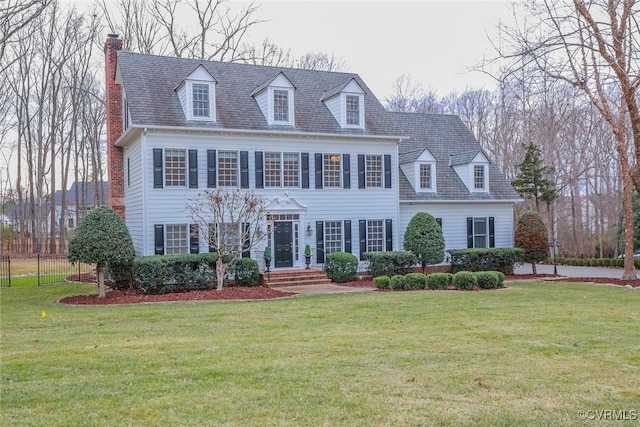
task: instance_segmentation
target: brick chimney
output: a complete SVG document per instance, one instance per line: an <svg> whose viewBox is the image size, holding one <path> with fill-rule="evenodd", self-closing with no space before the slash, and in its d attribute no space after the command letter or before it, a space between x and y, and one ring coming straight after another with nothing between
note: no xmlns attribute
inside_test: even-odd
<svg viewBox="0 0 640 427"><path fill-rule="evenodd" d="M121 87L115 81L115 73L117 61L117 51L122 49L123 45L123 41L119 39L117 34L109 34L106 40L104 49L105 55L106 85L106 119L107 141L107 157L109 184L109 193L108 204L113 209L124 219L125 217L124 194L124 162L123 149L114 145L123 132L122 95Z"/></svg>

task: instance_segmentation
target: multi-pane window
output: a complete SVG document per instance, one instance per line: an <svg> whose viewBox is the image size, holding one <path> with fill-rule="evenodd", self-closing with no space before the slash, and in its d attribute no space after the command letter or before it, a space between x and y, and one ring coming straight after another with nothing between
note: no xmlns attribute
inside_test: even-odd
<svg viewBox="0 0 640 427"><path fill-rule="evenodd" d="M210 118L209 92L209 84L197 84L193 83L192 86L193 112L193 117L201 117Z"/></svg>
<svg viewBox="0 0 640 427"><path fill-rule="evenodd" d="M289 93L285 90L273 90L273 99L274 103L273 107L274 121L289 122L289 101L288 97Z"/></svg>
<svg viewBox="0 0 640 427"><path fill-rule="evenodd" d="M187 248L188 239L187 226L183 224L184 225L166 225L166 254L180 254L187 253L188 246Z"/></svg>
<svg viewBox="0 0 640 427"><path fill-rule="evenodd" d="M220 243L225 252L239 252L241 249L241 244L240 231L237 223L219 223L219 237Z"/></svg>
<svg viewBox="0 0 640 427"><path fill-rule="evenodd" d="M342 252L342 221L326 221L324 230L325 236L324 235L325 240L324 244L325 250L325 255L328 255L334 252Z"/></svg>
<svg viewBox="0 0 640 427"><path fill-rule="evenodd" d="M164 151L165 157L165 187L186 187L186 154L185 150L172 150L168 149Z"/></svg>
<svg viewBox="0 0 640 427"><path fill-rule="evenodd" d="M382 187L382 176L383 170L382 155L366 155L366 181L367 187Z"/></svg>
<svg viewBox="0 0 640 427"><path fill-rule="evenodd" d="M488 235L487 218L483 217L477 217L473 219L473 240L474 248L485 248L489 246L487 244L488 240Z"/></svg>
<svg viewBox="0 0 640 427"><path fill-rule="evenodd" d="M218 178L219 186L226 187L238 187L238 153L235 151L218 151Z"/></svg>
<svg viewBox="0 0 640 427"><path fill-rule="evenodd" d="M366 247L368 252L372 252L383 251L383 220L367 220L367 245Z"/></svg>
<svg viewBox="0 0 640 427"><path fill-rule="evenodd" d="M299 187L299 153L293 153L265 152L264 159L264 165L265 187Z"/></svg>
<svg viewBox="0 0 640 427"><path fill-rule="evenodd" d="M420 164L419 172L420 186L421 189L432 189L432 164Z"/></svg>
<svg viewBox="0 0 640 427"><path fill-rule="evenodd" d="M485 187L485 169L484 165L474 165L474 175L473 173L474 181L474 188L477 189L484 189Z"/></svg>
<svg viewBox="0 0 640 427"><path fill-rule="evenodd" d="M356 95L346 95L346 124L354 126L360 126L360 97Z"/></svg>
<svg viewBox="0 0 640 427"><path fill-rule="evenodd" d="M341 187L341 154L323 154L323 187Z"/></svg>

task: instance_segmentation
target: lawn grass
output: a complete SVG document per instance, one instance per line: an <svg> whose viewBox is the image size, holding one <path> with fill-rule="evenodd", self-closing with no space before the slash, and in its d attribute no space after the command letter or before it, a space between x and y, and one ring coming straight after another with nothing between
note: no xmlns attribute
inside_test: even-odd
<svg viewBox="0 0 640 427"><path fill-rule="evenodd" d="M95 292L95 286L78 284L0 289L2 376L1 425L114 425L342 426L489 425L603 425L604 420L581 421L579 411L624 411L625 420L610 425L638 425L634 414L640 414L640 292L623 288L565 283L518 283L506 290L478 292L419 291L308 296L257 302L202 302L109 306L64 306L55 302L64 295Z"/></svg>

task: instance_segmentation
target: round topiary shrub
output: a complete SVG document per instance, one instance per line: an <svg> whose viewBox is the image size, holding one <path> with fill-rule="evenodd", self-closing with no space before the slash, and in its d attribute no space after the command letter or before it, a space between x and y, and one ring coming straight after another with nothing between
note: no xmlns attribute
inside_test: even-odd
<svg viewBox="0 0 640 427"><path fill-rule="evenodd" d="M405 276L406 285L405 285L407 290L425 289L426 285L426 275L421 273L410 273Z"/></svg>
<svg viewBox="0 0 640 427"><path fill-rule="evenodd" d="M497 274L498 278L498 287L502 287L504 286L505 274L499 271L494 272Z"/></svg>
<svg viewBox="0 0 640 427"><path fill-rule="evenodd" d="M428 289L435 290L442 290L446 288L453 283L453 275L450 273L433 273L426 276L426 285Z"/></svg>
<svg viewBox="0 0 640 427"><path fill-rule="evenodd" d="M476 276L474 273L466 271L461 271L453 275L453 284L457 290L473 290L476 285L477 287L477 281Z"/></svg>
<svg viewBox="0 0 640 427"><path fill-rule="evenodd" d="M391 289L396 290L401 290L405 289L406 284L406 280L405 276L401 275L395 275L391 277L390 284Z"/></svg>
<svg viewBox="0 0 640 427"><path fill-rule="evenodd" d="M259 278L259 267L257 261L249 258L241 258L235 261L233 269L234 277L236 285L249 286L253 286L257 285Z"/></svg>
<svg viewBox="0 0 640 427"><path fill-rule="evenodd" d="M376 288L381 289L389 289L390 287L390 277L386 275L384 275L373 278L373 283Z"/></svg>
<svg viewBox="0 0 640 427"><path fill-rule="evenodd" d="M355 276L358 266L358 260L356 256L352 254L344 252L335 252L328 255L324 267L324 272L333 282L342 283L349 281Z"/></svg>
<svg viewBox="0 0 640 427"><path fill-rule="evenodd" d="M499 277L496 272L490 271L482 271L475 273L477 281L477 285L481 288L486 289L494 289L498 287L499 281Z"/></svg>

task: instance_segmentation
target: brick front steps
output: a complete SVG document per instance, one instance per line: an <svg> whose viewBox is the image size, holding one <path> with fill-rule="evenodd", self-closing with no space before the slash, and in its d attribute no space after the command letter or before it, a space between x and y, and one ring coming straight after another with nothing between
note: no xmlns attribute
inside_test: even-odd
<svg viewBox="0 0 640 427"><path fill-rule="evenodd" d="M276 287L306 285L331 284L332 282L321 269L292 269L271 271L268 275L262 271L260 274L259 285L271 288Z"/></svg>

